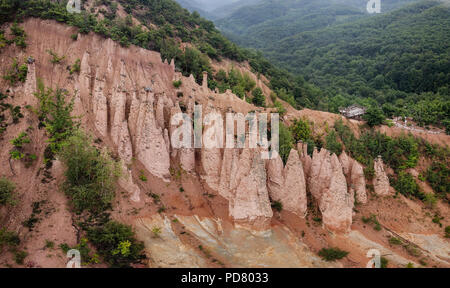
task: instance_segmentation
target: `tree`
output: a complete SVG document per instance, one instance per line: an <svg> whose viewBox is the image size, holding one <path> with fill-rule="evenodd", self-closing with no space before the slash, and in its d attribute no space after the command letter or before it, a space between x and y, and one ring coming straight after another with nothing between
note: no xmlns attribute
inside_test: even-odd
<svg viewBox="0 0 450 288"><path fill-rule="evenodd" d="M71 198L72 203L76 211L81 212L88 210L89 212L96 213L102 212L110 207L110 204L115 195L116 181L120 175L120 168L118 163L114 162L105 150L99 151L91 145L91 139L82 132L77 130L65 142L59 155L66 168L65 176L67 181L63 185L67 195Z"/></svg>
<svg viewBox="0 0 450 288"><path fill-rule="evenodd" d="M293 124L291 125L290 130L291 131L295 141L297 144L300 140L301 141L305 142L310 139L311 135L311 131L310 124L306 121L308 120L299 119L295 119Z"/></svg>
<svg viewBox="0 0 450 288"><path fill-rule="evenodd" d="M382 110L378 107L373 107L368 108L365 115L364 114L363 118L367 123L370 127L372 127L380 125L384 122L385 118L385 115L384 115Z"/></svg>
<svg viewBox="0 0 450 288"><path fill-rule="evenodd" d="M337 140L337 136L335 130L332 130L326 137L325 139L326 143L326 149L330 151L331 153L335 153L338 157L342 152L343 148L341 143Z"/></svg>
<svg viewBox="0 0 450 288"><path fill-rule="evenodd" d="M108 263L113 267L130 267L130 264L139 262L146 257L143 253L144 247L143 243L136 240L135 235L130 226L116 222L111 221L102 226L88 229L87 235L89 240L94 244L100 254L105 260Z"/></svg>
<svg viewBox="0 0 450 288"><path fill-rule="evenodd" d="M261 88L257 87L259 88L255 88L252 93L253 97L251 102L257 106L261 107L265 107L265 97Z"/></svg>
<svg viewBox="0 0 450 288"><path fill-rule="evenodd" d="M280 156L284 163L285 165L287 161L290 153L290 152L293 147L293 138L291 133L289 129L281 123L280 122L279 129L279 152Z"/></svg>
<svg viewBox="0 0 450 288"><path fill-rule="evenodd" d="M13 193L15 189L15 187L14 183L3 177L1 177L0 180L0 206L9 204L13 203Z"/></svg>

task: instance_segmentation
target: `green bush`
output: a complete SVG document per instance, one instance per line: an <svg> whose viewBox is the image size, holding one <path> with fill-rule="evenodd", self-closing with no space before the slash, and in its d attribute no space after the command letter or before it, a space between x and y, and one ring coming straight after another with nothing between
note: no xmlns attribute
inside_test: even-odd
<svg viewBox="0 0 450 288"><path fill-rule="evenodd" d="M427 170L426 175L426 179L437 194L443 197L449 193L450 193L450 168L444 163L435 161L431 165Z"/></svg>
<svg viewBox="0 0 450 288"><path fill-rule="evenodd" d="M114 221L110 221L101 227L91 228L87 230L87 236L89 240L97 249L99 253L104 259L108 263L113 267L130 267L131 264L140 262L146 257L143 253L144 246L143 243L139 242L135 239L135 235L130 226L125 225Z"/></svg>
<svg viewBox="0 0 450 288"><path fill-rule="evenodd" d="M0 252L4 245L11 247L15 247L19 245L21 241L17 233L11 231L7 231L5 228L1 228L0 231Z"/></svg>
<svg viewBox="0 0 450 288"><path fill-rule="evenodd" d="M6 71L6 74L2 77L7 81L9 81L10 85L14 85L18 83L19 82L25 82L28 72L28 65L24 64L19 65L18 60L17 58L13 58L13 61L10 68Z"/></svg>
<svg viewBox="0 0 450 288"><path fill-rule="evenodd" d="M80 73L81 65L81 61L80 59L76 59L75 63L71 66L70 65L70 69L69 71L70 75L74 74L75 73Z"/></svg>
<svg viewBox="0 0 450 288"><path fill-rule="evenodd" d="M279 152L280 156L284 163L285 165L287 161L291 150L294 146L293 145L293 138L291 133L289 129L281 123L280 122L279 129Z"/></svg>
<svg viewBox="0 0 450 288"><path fill-rule="evenodd" d="M62 147L63 147L59 154L66 167L64 189L66 193L70 198L75 210L80 212L86 210L93 213L102 212L108 208L115 195L115 185L116 181L120 175L120 169L118 164L112 160L110 156L104 151L98 151L95 147L91 146L91 139L80 131L75 131L73 136L69 137Z"/></svg>
<svg viewBox="0 0 450 288"><path fill-rule="evenodd" d="M293 123L289 128L296 143L300 142L298 141L307 142L312 136L312 131L309 122L305 119L295 119Z"/></svg>
<svg viewBox="0 0 450 288"><path fill-rule="evenodd" d="M367 109L366 113L363 117L363 118L367 123L370 127L372 127L380 125L383 123L385 119L385 115L384 115L382 110L378 107L371 107Z"/></svg>
<svg viewBox="0 0 450 288"><path fill-rule="evenodd" d="M388 259L384 258L386 257L381 257L380 260L380 268L388 268L388 261L389 263Z"/></svg>
<svg viewBox="0 0 450 288"><path fill-rule="evenodd" d="M19 250L15 250L14 253L14 259L17 264L21 265L25 264L24 263L25 258L28 256L28 253L24 251Z"/></svg>
<svg viewBox="0 0 450 288"><path fill-rule="evenodd" d="M272 208L279 212L281 212L283 208L283 206L281 202L279 201L274 201L271 205Z"/></svg>
<svg viewBox="0 0 450 288"><path fill-rule="evenodd" d="M393 185L392 185L396 190L399 193L406 196L411 196L416 197L422 200L425 199L425 195L421 190L419 186L412 175L403 171L401 172L400 172L397 178L393 180Z"/></svg>
<svg viewBox="0 0 450 288"><path fill-rule="evenodd" d="M11 29L11 33L14 37L14 39L12 40L18 47L22 48L26 48L27 46L26 40L27 36L23 28L21 27L15 22L16 23L13 23L10 29Z"/></svg>
<svg viewBox="0 0 450 288"><path fill-rule="evenodd" d="M63 56L60 56L55 52L51 50L47 50L47 53L52 57L50 61L53 64L59 64L66 58L63 54Z"/></svg>
<svg viewBox="0 0 450 288"><path fill-rule="evenodd" d="M49 138L49 143L50 149L53 154L58 153L66 139L72 135L74 130L80 125L71 114L73 110L74 98L69 101L65 101L68 95L67 91L60 89L54 91L50 88L45 88L43 82L39 80L38 83L38 91L34 94L38 99L39 103L38 116L40 123L39 125L45 127Z"/></svg>
<svg viewBox="0 0 450 288"><path fill-rule="evenodd" d="M445 229L445 236L446 238L450 238L450 226L446 226Z"/></svg>
<svg viewBox="0 0 450 288"><path fill-rule="evenodd" d="M276 100L274 102L274 106L277 110L276 112L281 116L279 117L283 117L286 113L287 111L286 109L282 104L282 103Z"/></svg>
<svg viewBox="0 0 450 288"><path fill-rule="evenodd" d="M324 248L319 251L318 255L324 259L324 260L329 262L339 260L345 257L350 253L342 250L338 248Z"/></svg>
<svg viewBox="0 0 450 288"><path fill-rule="evenodd" d="M398 238L394 237L390 237L389 239L389 243L392 245L401 245L404 243Z"/></svg>
<svg viewBox="0 0 450 288"><path fill-rule="evenodd" d="M335 130L333 130L325 137L325 141L326 143L325 148L331 152L331 153L335 153L338 156L342 153L343 147L341 143L337 140L337 136Z"/></svg>
<svg viewBox="0 0 450 288"><path fill-rule="evenodd" d="M265 107L265 97L261 88L257 87L259 88L255 88L252 93L253 98L252 99L252 103L256 105L257 106L261 107Z"/></svg>
<svg viewBox="0 0 450 288"><path fill-rule="evenodd" d="M373 226L374 230L379 231L381 231L382 228L380 223L378 222L377 217L375 214L372 214L368 217L364 217L363 215L362 219L363 223L368 224L373 224Z"/></svg>
<svg viewBox="0 0 450 288"><path fill-rule="evenodd" d="M0 180L0 206L11 204L14 204L13 198L13 194L16 188L14 183L3 177L1 177Z"/></svg>
<svg viewBox="0 0 450 288"><path fill-rule="evenodd" d="M178 89L180 86L181 88L182 82L181 80L180 80L176 81L173 81L173 86Z"/></svg>

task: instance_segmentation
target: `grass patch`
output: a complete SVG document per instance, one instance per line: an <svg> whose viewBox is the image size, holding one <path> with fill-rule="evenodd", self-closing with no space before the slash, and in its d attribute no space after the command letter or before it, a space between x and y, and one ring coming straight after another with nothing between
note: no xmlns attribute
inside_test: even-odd
<svg viewBox="0 0 450 288"><path fill-rule="evenodd" d="M339 260L345 257L349 254L349 252L342 250L338 248L324 248L320 250L318 254L320 257L326 261L330 262L334 261Z"/></svg>

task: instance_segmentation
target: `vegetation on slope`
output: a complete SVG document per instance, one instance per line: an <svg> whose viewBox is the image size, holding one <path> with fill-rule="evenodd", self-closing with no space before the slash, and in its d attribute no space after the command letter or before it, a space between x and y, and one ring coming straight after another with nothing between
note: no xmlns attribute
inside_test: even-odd
<svg viewBox="0 0 450 288"><path fill-rule="evenodd" d="M450 8L437 1L425 1L410 5L394 11L371 17L348 17L343 15L357 15L361 13L347 6L332 5L331 1L315 1L294 0L290 1L264 1L260 4L239 10L234 16L218 22L220 27L227 31L241 34L247 40L246 45L261 48L269 59L304 77L305 80L322 88L315 93L303 93L295 89L291 90L296 103L300 106L338 113L338 108L356 103L370 107L375 106L382 108L386 117L402 116L412 117L420 126L435 125L446 127L450 133L450 92L448 84L450 80ZM393 3L382 3L383 11L386 11L386 5L391 4L395 7L409 1L393 1ZM365 7L361 1L355 0L353 4ZM342 12L345 6L349 12ZM344 19L339 23L338 19Z"/></svg>
<svg viewBox="0 0 450 288"><path fill-rule="evenodd" d="M206 71L213 77L208 57L220 61L223 57L238 61L248 61L255 73L261 73L270 78L270 86L276 93L275 95L295 106L294 95L300 94L309 99L319 99L321 95L319 89L305 82L302 77L296 77L285 71L275 67L259 53L240 48L228 40L217 30L212 22L203 19L195 12L191 14L172 0L148 0L118 1L102 0L96 1L97 7L101 7L98 13L84 10L79 14L67 12L65 5L67 1L33 0L28 1L12 0L3 0L0 4L0 24L17 20L22 20L28 17L38 17L44 19L51 19L71 25L79 28L79 33L88 33L92 31L101 35L119 42L125 46L132 44L148 49L160 52L162 59L175 59L176 67L186 76L192 73L200 84L202 77L202 72ZM128 16L123 19L117 16L118 2L122 4ZM131 15L138 19L144 26L134 25ZM182 43L190 43L187 48L181 49ZM99 17L101 13L103 17Z"/></svg>

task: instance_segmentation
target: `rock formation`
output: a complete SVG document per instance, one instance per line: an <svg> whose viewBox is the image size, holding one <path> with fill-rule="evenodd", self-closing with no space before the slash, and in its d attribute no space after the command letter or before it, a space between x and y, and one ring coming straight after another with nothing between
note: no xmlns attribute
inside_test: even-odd
<svg viewBox="0 0 450 288"><path fill-rule="evenodd" d="M377 195L384 196L389 195L390 187L389 180L384 168L384 164L382 158L379 156L376 160L375 158L374 164L375 176L373 182L374 186L374 190Z"/></svg>
<svg viewBox="0 0 450 288"><path fill-rule="evenodd" d="M352 212L354 201L347 188L347 182L343 172L342 166L338 158L335 154L331 155L326 149L321 149L321 152L314 151L309 179L309 189L319 207L322 215L322 220L325 227L330 230L338 232L349 232L352 221Z"/></svg>
<svg viewBox="0 0 450 288"><path fill-rule="evenodd" d="M329 151L323 149L319 152L315 149L314 149L311 166L309 173L308 184L310 192L315 199L320 202L321 197L324 190L327 189L331 179L331 160Z"/></svg>
<svg viewBox="0 0 450 288"><path fill-rule="evenodd" d="M366 204L367 202L366 184L363 166L355 160L348 156L344 150L339 157L344 173L346 177L350 195L359 203Z"/></svg>
<svg viewBox="0 0 450 288"><path fill-rule="evenodd" d="M367 199L366 184L365 177L362 165L356 161L353 161L353 165L351 170L350 183L350 191L351 189L350 194L355 195L354 197L358 203L365 204L367 203Z"/></svg>
<svg viewBox="0 0 450 288"><path fill-rule="evenodd" d="M351 197L350 193L348 193L346 180L342 170L342 167L336 155L332 154L330 161L331 165L331 170L329 186L322 192L322 196L319 202L319 208L322 214L322 220L325 227L330 230L338 232L348 232L352 223L352 216L354 201Z"/></svg>
<svg viewBox="0 0 450 288"><path fill-rule="evenodd" d="M308 144L299 142L297 146L300 155L300 159L303 165L303 167L304 173L306 178L309 177L310 169L311 169L312 159L310 155L308 153Z"/></svg>
<svg viewBox="0 0 450 288"><path fill-rule="evenodd" d="M235 222L246 226L250 225L252 229L264 230L270 228L270 221L273 215L269 199L266 183L266 174L264 162L259 151L252 151L246 148L242 152L239 162L239 167L240 173L237 174L237 183L234 195L230 202L229 209L230 216Z"/></svg>
<svg viewBox="0 0 450 288"><path fill-rule="evenodd" d="M307 210L306 183L302 164L297 151L292 149L285 167L283 168L283 162L279 156L276 158L268 161L267 172L268 179L267 184L270 196L272 200L281 202L283 206L283 209L294 213L301 217L305 217Z"/></svg>

